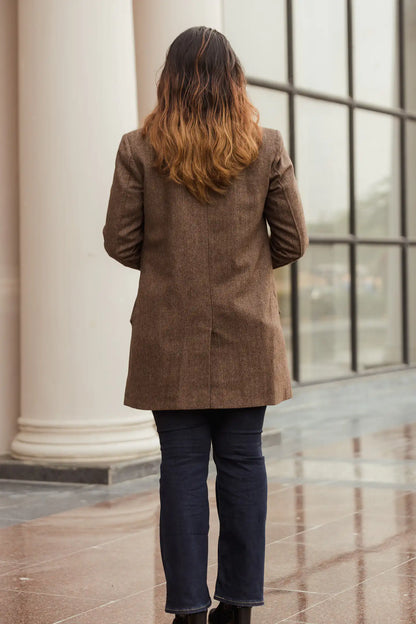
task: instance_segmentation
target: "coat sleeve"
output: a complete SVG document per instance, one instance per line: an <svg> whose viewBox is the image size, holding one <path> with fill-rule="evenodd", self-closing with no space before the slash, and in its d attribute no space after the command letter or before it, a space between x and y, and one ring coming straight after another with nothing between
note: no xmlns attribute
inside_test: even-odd
<svg viewBox="0 0 416 624"><path fill-rule="evenodd" d="M104 240L104 248L110 256L125 266L137 269L141 269L141 255L144 233L143 188L143 172L138 164L134 161L127 135L123 134L116 154L115 167L106 216L106 220L102 232Z"/></svg>
<svg viewBox="0 0 416 624"><path fill-rule="evenodd" d="M297 181L295 177L293 164L285 147L281 133L277 130L278 145L276 154L272 163L268 192L264 207L264 215L270 227L270 235L269 240L273 269L289 264L303 256L309 244L309 240L306 228L305 218Z"/></svg>

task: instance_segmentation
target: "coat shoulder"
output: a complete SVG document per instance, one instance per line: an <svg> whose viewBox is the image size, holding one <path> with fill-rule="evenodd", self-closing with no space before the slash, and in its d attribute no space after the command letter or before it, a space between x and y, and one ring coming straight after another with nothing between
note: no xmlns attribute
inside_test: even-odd
<svg viewBox="0 0 416 624"><path fill-rule="evenodd" d="M282 140L282 135L280 130L275 128L267 127L262 126L263 134L263 141L266 147L275 155L278 149L281 144Z"/></svg>
<svg viewBox="0 0 416 624"><path fill-rule="evenodd" d="M147 141L145 137L142 136L142 128L138 128L125 132L121 138L125 138L128 142L132 148L136 148L141 145L145 145Z"/></svg>
<svg viewBox="0 0 416 624"><path fill-rule="evenodd" d="M136 165L142 169L151 162L153 154L153 149L146 137L142 137L141 128L137 128L126 132L122 136L121 143L127 144L126 148L136 163Z"/></svg>

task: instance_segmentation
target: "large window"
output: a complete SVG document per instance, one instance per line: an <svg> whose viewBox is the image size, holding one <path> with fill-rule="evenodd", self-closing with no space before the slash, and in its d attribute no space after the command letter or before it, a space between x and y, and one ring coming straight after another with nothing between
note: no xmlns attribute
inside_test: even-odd
<svg viewBox="0 0 416 624"><path fill-rule="evenodd" d="M224 0L224 31L239 56L247 76L249 97L259 110L261 125L280 129L293 162L303 201L311 245L302 258L289 266L275 270L282 320L294 381L306 383L416 364L416 0L259 0L255 5L247 0Z"/></svg>

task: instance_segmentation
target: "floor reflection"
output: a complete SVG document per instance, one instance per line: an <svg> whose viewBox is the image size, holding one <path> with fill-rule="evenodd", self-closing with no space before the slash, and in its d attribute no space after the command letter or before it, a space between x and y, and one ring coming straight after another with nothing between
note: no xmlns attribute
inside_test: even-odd
<svg viewBox="0 0 416 624"><path fill-rule="evenodd" d="M283 435L280 446L264 446L269 480L265 585L265 606L253 609L253 624L276 624L280 622L311 624L381 624L416 623L416 408L401 424L383 415L378 429L354 415L343 421L344 435L334 426L337 435L329 436L318 420L312 428L313 418L305 416L305 431L299 414L288 424L290 435ZM171 623L173 616L164 612L165 594L164 574L160 557L158 525L159 511L158 475L113 486L84 486L0 481L0 624L128 624ZM215 583L217 542L219 529L215 503L215 469L211 464L208 485L211 512L209 547L208 582L212 596ZM305 432L308 426L310 430L309 443Z"/></svg>

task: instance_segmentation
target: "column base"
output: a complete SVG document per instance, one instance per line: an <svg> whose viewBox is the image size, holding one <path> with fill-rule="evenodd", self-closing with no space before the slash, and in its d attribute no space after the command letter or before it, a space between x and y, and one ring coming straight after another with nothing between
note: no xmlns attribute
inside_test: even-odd
<svg viewBox="0 0 416 624"><path fill-rule="evenodd" d="M72 483L104 484L109 485L150 475L157 475L159 471L161 458L159 445L157 450L145 456L137 457L128 461L92 462L83 462L80 458L76 464L63 461L54 462L48 461L24 459L18 459L8 454L0 455L0 479ZM281 433L279 429L266 428L263 432L263 447L277 446L281 444Z"/></svg>
<svg viewBox="0 0 416 624"><path fill-rule="evenodd" d="M159 454L159 440L153 419L146 414L138 416L98 420L94 419L61 419L54 421L33 417L19 417L18 422L19 430L11 445L10 457L17 460L29 461L33 464L48 465L64 464L77 466L108 465L120 462L135 462L148 457L153 457Z"/></svg>
<svg viewBox="0 0 416 624"><path fill-rule="evenodd" d="M160 452L154 455L125 462L104 463L91 465L80 463L76 465L61 463L54 464L15 459L10 455L0 455L0 479L67 483L100 484L109 485L147 476L157 474L160 466Z"/></svg>

